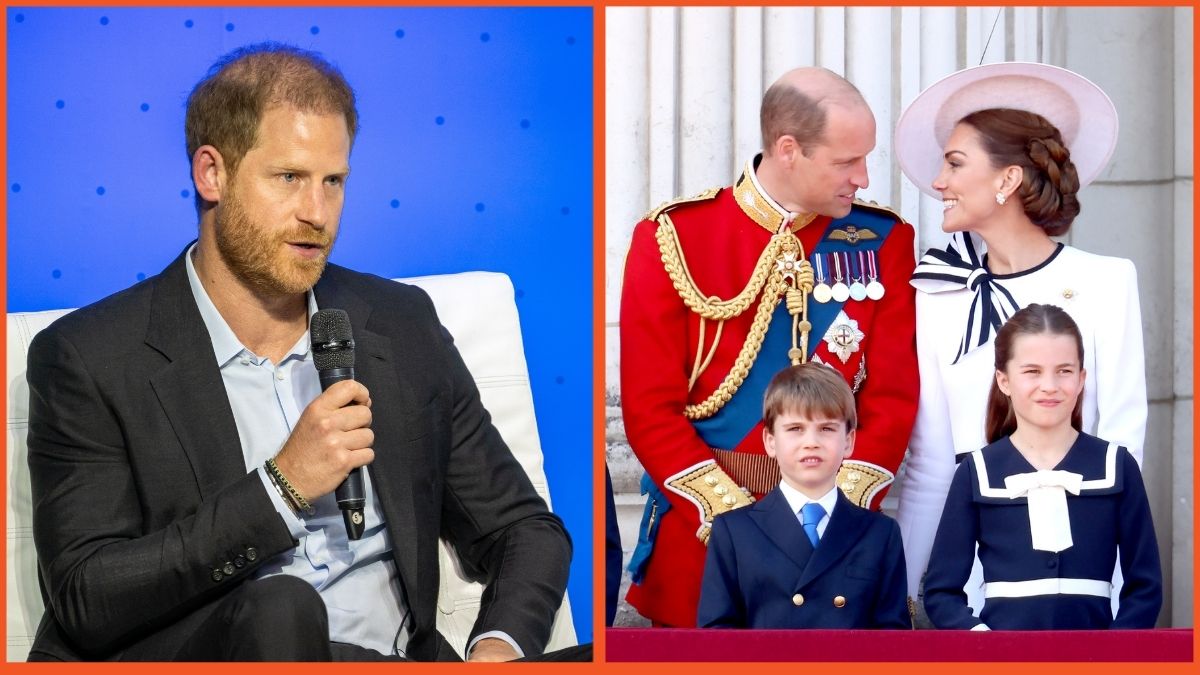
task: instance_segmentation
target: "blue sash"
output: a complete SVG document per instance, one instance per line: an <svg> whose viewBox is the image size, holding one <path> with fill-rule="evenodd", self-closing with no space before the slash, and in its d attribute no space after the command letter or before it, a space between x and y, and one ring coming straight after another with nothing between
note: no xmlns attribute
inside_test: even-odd
<svg viewBox="0 0 1200 675"><path fill-rule="evenodd" d="M735 448L762 419L762 398L768 384L774 375L791 364L786 354L792 345L792 319L784 303L778 303L758 356L742 384L732 398L713 416L693 423L698 434L710 447L729 450ZM879 251L895 223L893 218L871 210L855 207L848 216L831 221L814 250L808 254L840 252ZM818 303L810 300L808 307L808 319L813 326L809 334L808 354L810 358L844 304L833 300L827 303ZM854 225L860 230L870 230L879 236L871 239L861 239L855 244L828 238L834 230L845 229L847 225Z"/></svg>

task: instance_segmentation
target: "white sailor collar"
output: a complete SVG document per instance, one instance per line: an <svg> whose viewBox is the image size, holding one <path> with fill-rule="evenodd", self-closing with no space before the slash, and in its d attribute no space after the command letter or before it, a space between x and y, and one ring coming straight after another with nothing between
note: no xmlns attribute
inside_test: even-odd
<svg viewBox="0 0 1200 675"><path fill-rule="evenodd" d="M1080 496L1116 494L1123 490L1124 474L1120 446L1081 432L1072 447L1054 470L1081 475ZM975 501L985 503L1024 504L1027 498L1015 496L1016 492L1006 487L1005 478L1012 475L1031 473L1036 471L1006 437L970 454L966 461L971 462L974 476L972 488Z"/></svg>

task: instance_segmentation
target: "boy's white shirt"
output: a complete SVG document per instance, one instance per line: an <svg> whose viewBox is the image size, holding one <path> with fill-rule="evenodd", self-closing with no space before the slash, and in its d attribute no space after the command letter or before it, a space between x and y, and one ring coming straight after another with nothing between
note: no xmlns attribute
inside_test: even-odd
<svg viewBox="0 0 1200 675"><path fill-rule="evenodd" d="M837 502L837 488L836 483L821 497L815 500L810 498L794 488L784 480L779 483L781 491L793 513L800 519L800 511L805 504L815 501L823 507L826 515L821 518L817 525L817 531L818 539L823 536Z"/></svg>

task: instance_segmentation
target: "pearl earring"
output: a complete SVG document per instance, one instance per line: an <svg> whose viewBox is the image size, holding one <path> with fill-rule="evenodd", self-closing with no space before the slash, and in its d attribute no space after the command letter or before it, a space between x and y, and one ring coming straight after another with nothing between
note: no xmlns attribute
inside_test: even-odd
<svg viewBox="0 0 1200 675"><path fill-rule="evenodd" d="M999 205L1004 205L1006 201L1006 196L1001 192L997 192L995 197L996 201Z"/></svg>

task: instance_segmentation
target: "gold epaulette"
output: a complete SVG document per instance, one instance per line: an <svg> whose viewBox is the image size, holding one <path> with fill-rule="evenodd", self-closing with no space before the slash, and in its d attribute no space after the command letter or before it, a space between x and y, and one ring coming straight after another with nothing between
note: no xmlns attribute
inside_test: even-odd
<svg viewBox="0 0 1200 675"><path fill-rule="evenodd" d="M866 201L855 199L853 204L866 209L876 211L890 216L899 222L906 222L902 215L890 206L881 205L873 201Z"/></svg>
<svg viewBox="0 0 1200 675"><path fill-rule="evenodd" d="M748 491L741 487L713 461L702 465L689 472L667 481L666 486L673 491L682 495L698 507L701 524L696 536L706 545L711 531L711 523L716 516L736 508L747 506L755 501Z"/></svg>
<svg viewBox="0 0 1200 675"><path fill-rule="evenodd" d="M878 492L893 482L894 474L877 465L866 462L850 459L846 459L838 472L836 482L849 501L863 508L870 508L871 501Z"/></svg>
<svg viewBox="0 0 1200 675"><path fill-rule="evenodd" d="M709 189L690 197L681 197L665 202L647 213L642 220L655 221L663 213L682 204L709 200L715 197L722 188L717 187Z"/></svg>

